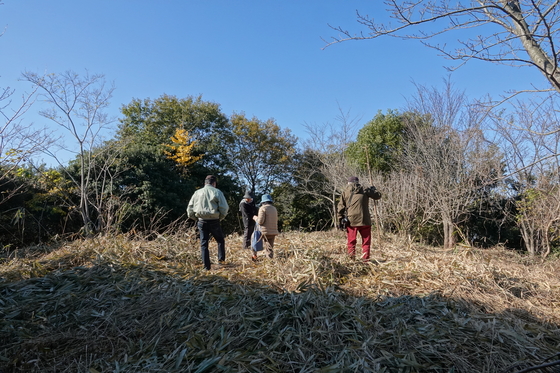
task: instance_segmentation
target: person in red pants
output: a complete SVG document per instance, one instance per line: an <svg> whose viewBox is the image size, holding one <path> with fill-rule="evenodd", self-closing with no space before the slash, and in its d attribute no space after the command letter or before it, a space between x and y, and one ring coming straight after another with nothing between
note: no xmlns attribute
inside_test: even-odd
<svg viewBox="0 0 560 373"><path fill-rule="evenodd" d="M353 176L348 179L348 183L341 195L338 205L338 217L341 226L346 228L347 236L347 252L350 257L355 258L356 252L357 235L359 231L362 241L362 254L361 259L365 262L369 261L370 256L371 236L371 216L369 210L369 199L377 200L381 198L381 193L373 186L366 188L360 185L358 177Z"/></svg>

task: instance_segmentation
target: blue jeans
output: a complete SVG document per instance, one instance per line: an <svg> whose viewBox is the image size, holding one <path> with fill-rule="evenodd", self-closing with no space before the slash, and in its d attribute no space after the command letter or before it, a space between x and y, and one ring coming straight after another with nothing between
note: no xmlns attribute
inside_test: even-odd
<svg viewBox="0 0 560 373"><path fill-rule="evenodd" d="M203 264L205 269L210 270L211 266L209 251L209 242L211 237L214 237L218 245L218 261L225 261L225 239L221 227L219 220L199 220L197 224L200 232L201 252Z"/></svg>

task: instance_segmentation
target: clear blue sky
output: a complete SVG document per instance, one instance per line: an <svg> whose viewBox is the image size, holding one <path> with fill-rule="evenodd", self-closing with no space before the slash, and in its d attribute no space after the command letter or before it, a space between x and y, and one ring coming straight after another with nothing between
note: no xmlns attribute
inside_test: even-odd
<svg viewBox="0 0 560 373"><path fill-rule="evenodd" d="M273 117L282 128L289 128L301 139L306 138L303 123L320 125L335 123L339 108L366 123L380 110L401 109L415 90L412 81L422 85L440 85L448 73L444 68L451 63L417 42L388 38L370 41L346 42L323 49L326 39L336 34L327 24L359 31L355 9L381 20L388 19L382 1L326 0L149 0L104 0L92 1L70 0L5 0L0 7L0 26L6 30L0 40L0 87L11 86L21 91L30 87L16 81L24 70L40 73L59 73L69 70L103 74L116 88L109 113L120 117L120 107L135 98L156 98L164 94L182 97L202 95L204 100L219 103L226 116L238 111L265 120ZM519 69L472 62L452 74L452 81L472 98L488 94L495 96L508 89L525 88L532 80L544 85L544 78L529 69ZM29 118L37 123L45 120L29 114Z"/></svg>

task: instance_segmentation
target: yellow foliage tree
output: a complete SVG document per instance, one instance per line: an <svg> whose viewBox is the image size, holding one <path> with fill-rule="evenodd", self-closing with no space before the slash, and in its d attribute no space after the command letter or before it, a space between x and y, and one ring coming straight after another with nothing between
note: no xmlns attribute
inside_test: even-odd
<svg viewBox="0 0 560 373"><path fill-rule="evenodd" d="M196 141L192 139L187 130L183 129L176 129L175 134L171 137L171 141L176 145L170 145L165 145L171 149L171 151L164 151L168 158L173 160L179 165L185 168L193 164L197 161L201 159L203 155L199 155L197 156L192 154Z"/></svg>

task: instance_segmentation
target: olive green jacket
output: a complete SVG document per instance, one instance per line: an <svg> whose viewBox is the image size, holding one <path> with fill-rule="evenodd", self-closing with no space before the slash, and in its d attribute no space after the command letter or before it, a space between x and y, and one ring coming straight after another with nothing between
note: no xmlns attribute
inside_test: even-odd
<svg viewBox="0 0 560 373"><path fill-rule="evenodd" d="M376 190L375 187L364 188L359 183L349 183L343 191L338 204L338 216L340 220L342 218L347 214L351 226L372 226L370 211L369 213L369 198L376 200L381 199L381 193Z"/></svg>

